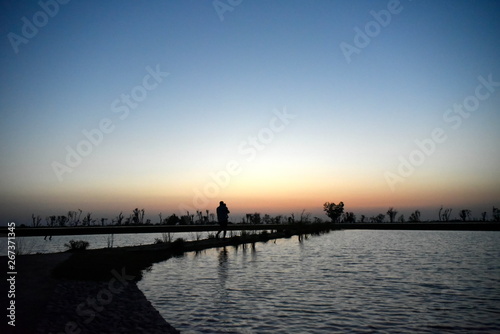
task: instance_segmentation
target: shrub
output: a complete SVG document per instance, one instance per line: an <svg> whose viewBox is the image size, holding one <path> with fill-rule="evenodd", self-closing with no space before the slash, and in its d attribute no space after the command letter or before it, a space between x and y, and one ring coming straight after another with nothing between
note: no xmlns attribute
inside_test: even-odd
<svg viewBox="0 0 500 334"><path fill-rule="evenodd" d="M89 242L81 240L76 241L74 240L70 240L69 243L64 244L64 246L68 248L68 251L83 251L87 249L89 245Z"/></svg>
<svg viewBox="0 0 500 334"><path fill-rule="evenodd" d="M171 248L174 250L180 251L181 250L184 248L185 240L181 238L177 238L176 240L171 243Z"/></svg>

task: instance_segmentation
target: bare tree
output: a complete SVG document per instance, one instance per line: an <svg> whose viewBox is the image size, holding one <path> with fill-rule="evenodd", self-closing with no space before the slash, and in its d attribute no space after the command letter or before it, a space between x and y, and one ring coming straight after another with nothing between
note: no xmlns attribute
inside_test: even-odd
<svg viewBox="0 0 500 334"><path fill-rule="evenodd" d="M36 217L33 213L32 215L33 227L39 227L40 225L41 220L42 220L41 216L37 215Z"/></svg>
<svg viewBox="0 0 500 334"><path fill-rule="evenodd" d="M392 223L394 223L395 218L398 212L399 211L394 211L394 210L392 207L388 209L387 214L389 218L389 222Z"/></svg>
<svg viewBox="0 0 500 334"><path fill-rule="evenodd" d="M145 213L145 209L141 209L140 220L140 224L143 224L144 220Z"/></svg>
<svg viewBox="0 0 500 334"><path fill-rule="evenodd" d="M485 222L487 218L487 212L482 212L481 217L482 221Z"/></svg>
<svg viewBox="0 0 500 334"><path fill-rule="evenodd" d="M65 227L67 222L68 222L68 218L65 216L57 216L57 224L61 227Z"/></svg>
<svg viewBox="0 0 500 334"><path fill-rule="evenodd" d="M412 222L420 222L420 212L421 211L417 210L411 214L409 218L409 221Z"/></svg>
<svg viewBox="0 0 500 334"><path fill-rule="evenodd" d="M492 213L492 219L495 221L500 221L500 209L495 207L496 206L493 206Z"/></svg>
<svg viewBox="0 0 500 334"><path fill-rule="evenodd" d="M93 222L92 218L91 217L92 213L90 212L88 212L86 216L84 218L82 222L82 225L86 226L90 226Z"/></svg>
<svg viewBox="0 0 500 334"><path fill-rule="evenodd" d="M121 211L120 213L117 217L112 220L113 223L114 221L116 225L121 225L124 217Z"/></svg>
<svg viewBox="0 0 500 334"><path fill-rule="evenodd" d="M459 216L464 222L468 219L469 219L471 214L471 210L467 209L465 209L460 211Z"/></svg>
<svg viewBox="0 0 500 334"><path fill-rule="evenodd" d="M356 221L356 217L353 212L345 212L343 216L343 222L348 223L355 223Z"/></svg>
<svg viewBox="0 0 500 334"><path fill-rule="evenodd" d="M53 227L56 223L56 218L58 217L54 216L50 216L48 217L46 219L48 225L49 225L48 221L51 220L50 221L50 227ZM48 218L48 220L47 219Z"/></svg>
<svg viewBox="0 0 500 334"><path fill-rule="evenodd" d="M196 212L197 218L197 222L198 224L202 224L203 219L203 215L202 211L198 210Z"/></svg>
<svg viewBox="0 0 500 334"><path fill-rule="evenodd" d="M310 219L311 213L306 213L304 208L302 212L301 211L300 222L303 223L309 223L310 221Z"/></svg>
<svg viewBox="0 0 500 334"><path fill-rule="evenodd" d="M383 214L378 214L380 215L370 217L370 222L373 223L383 223L385 218L385 215Z"/></svg>
<svg viewBox="0 0 500 334"><path fill-rule="evenodd" d="M131 223L135 224L139 224L140 220L139 216L140 214L140 210L137 208L135 208L132 212Z"/></svg>
<svg viewBox="0 0 500 334"><path fill-rule="evenodd" d="M444 215L445 221L449 221L449 220L451 216L452 209L450 208L448 209L446 209L444 213Z"/></svg>

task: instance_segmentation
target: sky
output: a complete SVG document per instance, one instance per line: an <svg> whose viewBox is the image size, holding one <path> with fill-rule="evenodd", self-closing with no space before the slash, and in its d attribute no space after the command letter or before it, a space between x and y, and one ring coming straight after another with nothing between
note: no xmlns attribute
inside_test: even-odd
<svg viewBox="0 0 500 334"><path fill-rule="evenodd" d="M220 200L224 200L231 211L230 220L236 221L246 213L298 215L303 211L324 219L323 202L344 202L346 211L368 216L385 213L390 206L407 216L417 208L425 219L436 219L439 207L453 208L452 219L463 209L470 209L474 218L500 204L500 3L495 1L325 1L286 0L266 1L233 0L199 1L134 1L130 0L90 1L1 1L0 98L0 222L31 223L31 215L63 215L77 209L111 219L122 212L127 216L135 208L144 208L148 218L157 223L159 212L165 216L200 210L214 212Z"/></svg>

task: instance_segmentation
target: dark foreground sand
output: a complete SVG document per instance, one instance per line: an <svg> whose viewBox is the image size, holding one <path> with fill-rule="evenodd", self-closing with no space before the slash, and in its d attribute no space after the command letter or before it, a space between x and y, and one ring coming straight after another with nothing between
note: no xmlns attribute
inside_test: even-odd
<svg viewBox="0 0 500 334"><path fill-rule="evenodd" d="M72 255L68 253L25 255L16 257L16 287L15 295L16 315L15 328L8 325L6 298L1 307L5 310L0 328L0 333L138 333L179 333L167 323L149 302L134 282L126 272L116 272L116 276L106 281L74 281L54 278L51 274L52 270L59 264L67 260ZM2 279L1 294L6 295L9 289L6 283L6 279ZM2 257L2 267L7 268L6 258Z"/></svg>

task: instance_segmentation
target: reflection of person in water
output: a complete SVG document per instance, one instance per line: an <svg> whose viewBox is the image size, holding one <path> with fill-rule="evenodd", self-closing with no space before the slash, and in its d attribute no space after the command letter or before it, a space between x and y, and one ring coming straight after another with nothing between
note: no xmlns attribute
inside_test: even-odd
<svg viewBox="0 0 500 334"><path fill-rule="evenodd" d="M218 256L218 284L216 287L217 295L221 305L227 305L230 301L230 297L226 285L228 277L229 266L228 261L228 251L226 247L223 247Z"/></svg>
<svg viewBox="0 0 500 334"><path fill-rule="evenodd" d="M220 201L220 205L218 206L216 210L218 222L219 222L220 228L216 235L216 238L220 238L219 237L220 232L224 231L223 236L224 239L226 236L227 227L228 223L228 215L230 212L227 207L225 203L222 201Z"/></svg>

